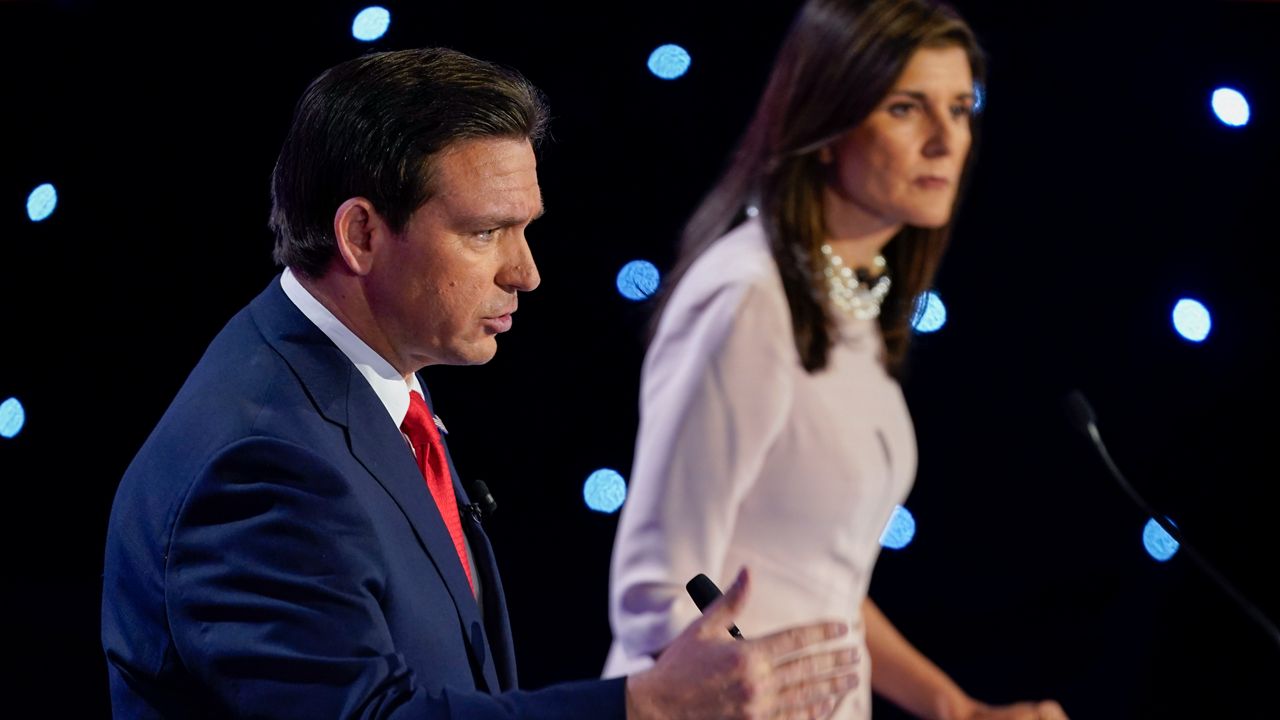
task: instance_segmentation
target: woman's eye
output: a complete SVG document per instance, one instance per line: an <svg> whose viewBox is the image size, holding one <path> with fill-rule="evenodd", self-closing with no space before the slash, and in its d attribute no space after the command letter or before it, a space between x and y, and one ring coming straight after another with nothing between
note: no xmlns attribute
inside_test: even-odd
<svg viewBox="0 0 1280 720"><path fill-rule="evenodd" d="M914 103L905 102L900 103L895 103L889 106L888 110L890 114L896 117L903 117L909 114L915 107Z"/></svg>

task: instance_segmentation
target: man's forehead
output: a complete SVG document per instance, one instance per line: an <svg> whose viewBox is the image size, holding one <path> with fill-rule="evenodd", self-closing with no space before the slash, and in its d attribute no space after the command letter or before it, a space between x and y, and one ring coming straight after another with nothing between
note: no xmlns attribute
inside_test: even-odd
<svg viewBox="0 0 1280 720"><path fill-rule="evenodd" d="M456 141L437 153L433 161L438 173L450 179L465 179L469 177L497 180L512 179L519 181L522 174L536 174L536 158L530 142L523 138L474 138Z"/></svg>
<svg viewBox="0 0 1280 720"><path fill-rule="evenodd" d="M536 171L536 159L529 141L523 138L480 138L455 142L436 157L432 181L434 196L445 202L451 216L503 217L522 222L541 214L543 209Z"/></svg>

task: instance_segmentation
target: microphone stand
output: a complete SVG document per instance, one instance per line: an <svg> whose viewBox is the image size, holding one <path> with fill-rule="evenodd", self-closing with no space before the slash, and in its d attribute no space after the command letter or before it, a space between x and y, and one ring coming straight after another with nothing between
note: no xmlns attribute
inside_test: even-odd
<svg viewBox="0 0 1280 720"><path fill-rule="evenodd" d="M1176 527L1148 504L1126 479L1110 455L1097 427L1093 410L1080 391L1074 390L1065 398L1069 413L1079 429L1090 439L1110 472L1131 499L1184 549L1195 565L1199 568L1255 622L1262 628L1273 642L1280 648L1280 630L1193 547Z"/></svg>

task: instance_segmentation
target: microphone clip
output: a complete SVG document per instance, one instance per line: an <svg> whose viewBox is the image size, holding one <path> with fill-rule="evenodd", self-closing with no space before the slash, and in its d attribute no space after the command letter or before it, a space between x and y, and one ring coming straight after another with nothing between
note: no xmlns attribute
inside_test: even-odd
<svg viewBox="0 0 1280 720"><path fill-rule="evenodd" d="M473 518L476 523L479 524L485 515L484 511L479 504L474 502L465 504L460 507L461 511Z"/></svg>
<svg viewBox="0 0 1280 720"><path fill-rule="evenodd" d="M491 516L497 510L497 504L485 483L480 480L475 480L469 483L468 494L476 500L460 506L460 510L472 517L478 525L483 518Z"/></svg>

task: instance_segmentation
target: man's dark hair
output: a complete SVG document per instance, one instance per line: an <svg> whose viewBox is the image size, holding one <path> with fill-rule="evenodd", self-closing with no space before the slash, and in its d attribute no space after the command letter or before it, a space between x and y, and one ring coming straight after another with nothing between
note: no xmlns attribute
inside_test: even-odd
<svg viewBox="0 0 1280 720"><path fill-rule="evenodd" d="M311 278L323 275L336 250L333 222L336 209L350 197L365 197L396 232L402 231L411 214L431 197L435 156L455 142L477 138L525 138L536 144L544 133L549 114L541 93L518 72L447 49L431 48L369 54L335 66L314 79L300 100L273 172L271 226L276 236L274 255L275 261Z"/></svg>

